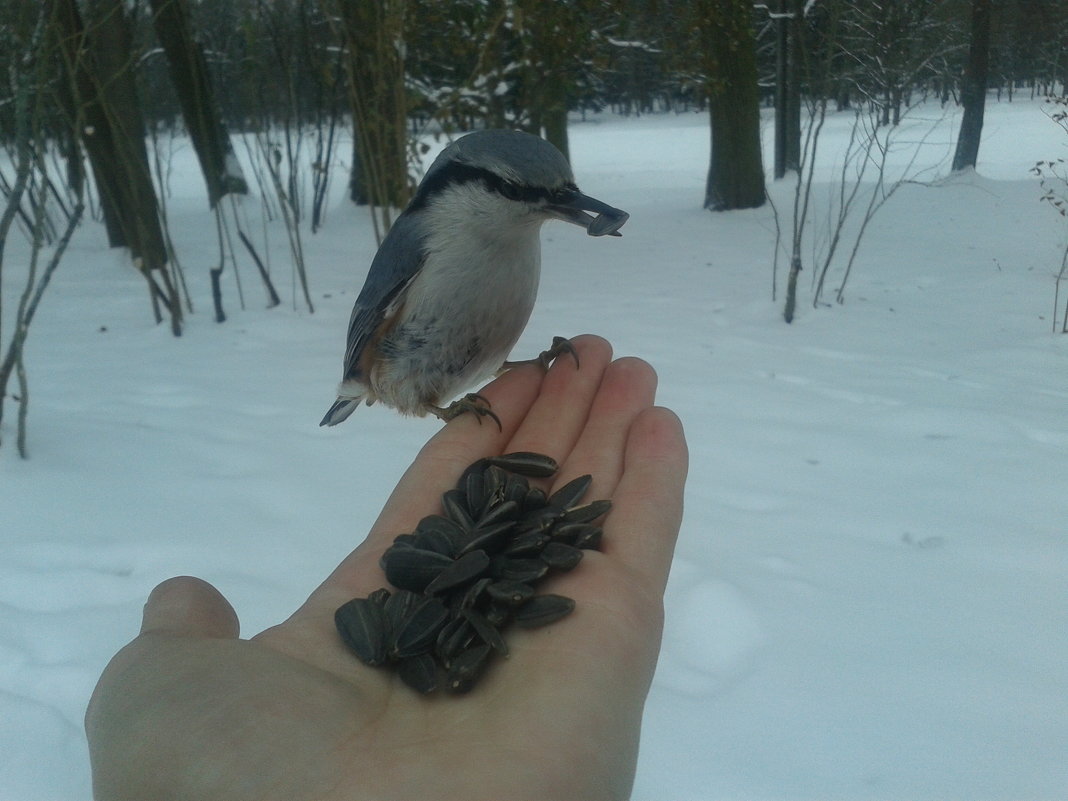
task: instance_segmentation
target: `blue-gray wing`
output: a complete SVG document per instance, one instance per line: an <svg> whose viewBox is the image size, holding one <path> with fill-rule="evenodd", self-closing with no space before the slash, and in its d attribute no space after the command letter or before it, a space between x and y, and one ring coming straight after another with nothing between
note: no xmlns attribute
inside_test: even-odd
<svg viewBox="0 0 1068 801"><path fill-rule="evenodd" d="M375 256L362 289L355 303L350 319L344 365L343 380L363 378L360 364L364 348L375 339L375 334L402 306L406 291L412 280L421 270L426 257L423 238L419 223L420 212L403 213L397 218Z"/></svg>

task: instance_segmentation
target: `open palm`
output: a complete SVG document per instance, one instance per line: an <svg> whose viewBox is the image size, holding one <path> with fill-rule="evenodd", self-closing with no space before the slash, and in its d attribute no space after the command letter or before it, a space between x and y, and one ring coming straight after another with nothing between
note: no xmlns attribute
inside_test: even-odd
<svg viewBox="0 0 1068 801"><path fill-rule="evenodd" d="M678 419L670 412L653 406L657 377L640 359L613 360L608 342L593 336L575 338L581 369L565 358L545 375L535 366L509 371L481 391L502 421L503 432L466 414L450 423L425 446L400 482L369 535L288 620L248 640L238 639L238 622L232 608L213 587L193 578L176 578L159 585L149 598L141 634L115 657L100 680L86 718L97 799L217 799L229 801L276 799L586 799L627 797L633 779L642 709L659 651L663 592L681 516L687 452ZM579 570L546 580L545 589L575 598L574 614L546 629L509 631L510 658L495 662L469 696L419 696L388 671L364 667L342 645L333 626L335 608L386 584L377 561L391 540L437 509L441 493L453 485L464 468L480 457L521 450L547 453L561 464L554 485L588 472L595 477L588 497L613 499L601 552L588 552Z"/></svg>

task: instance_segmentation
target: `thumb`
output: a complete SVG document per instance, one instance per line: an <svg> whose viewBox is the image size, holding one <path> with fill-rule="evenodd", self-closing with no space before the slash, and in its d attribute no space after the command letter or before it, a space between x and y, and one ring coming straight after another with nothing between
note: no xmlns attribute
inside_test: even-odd
<svg viewBox="0 0 1068 801"><path fill-rule="evenodd" d="M157 632L183 636L211 638L236 638L239 633L239 622L233 607L213 585L188 575L169 579L161 583L151 592L144 607L141 633Z"/></svg>

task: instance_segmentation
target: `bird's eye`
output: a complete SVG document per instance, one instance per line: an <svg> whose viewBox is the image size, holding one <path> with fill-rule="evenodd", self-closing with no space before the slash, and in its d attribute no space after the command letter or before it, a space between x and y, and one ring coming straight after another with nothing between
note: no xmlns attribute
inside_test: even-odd
<svg viewBox="0 0 1068 801"><path fill-rule="evenodd" d="M510 182L502 182L500 185L500 193L506 198L510 200L517 201L521 199L522 195L522 190L518 185Z"/></svg>

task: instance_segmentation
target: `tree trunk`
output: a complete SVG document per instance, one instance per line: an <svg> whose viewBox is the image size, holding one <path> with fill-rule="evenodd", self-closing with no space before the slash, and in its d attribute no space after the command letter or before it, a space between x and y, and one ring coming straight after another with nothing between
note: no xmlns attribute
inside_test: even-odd
<svg viewBox="0 0 1068 801"><path fill-rule="evenodd" d="M351 167L349 173L349 196L351 201L357 205L368 205L371 201L371 195L362 168L362 159L360 153L359 136L355 129L355 122L352 149Z"/></svg>
<svg viewBox="0 0 1068 801"><path fill-rule="evenodd" d="M706 186L705 208L717 211L761 206L766 201L760 137L759 96L754 38L751 25L751 4L746 0L712 0L702 21L710 82L711 160Z"/></svg>
<svg viewBox="0 0 1068 801"><path fill-rule="evenodd" d="M804 6L803 0L778 0L775 6L774 17L776 39L775 108L774 171L775 180L783 178L788 170L799 171L801 158L801 78L803 66L802 38Z"/></svg>
<svg viewBox="0 0 1068 801"><path fill-rule="evenodd" d="M126 247L128 243L125 236L119 205L121 185L118 167L112 165L115 150L111 128L87 62L85 28L75 0L50 0L49 17L52 22L51 32L56 38L56 48L63 66L63 76L57 94L73 132L79 138L87 153L95 181L110 247ZM76 120L81 120L78 130L74 131Z"/></svg>
<svg viewBox="0 0 1068 801"><path fill-rule="evenodd" d="M167 269L167 253L145 146L144 125L137 96L133 67L136 57L122 0L94 0L88 4L89 26L83 24L75 0L52 0L49 12L54 23L73 106L67 113L80 109L83 114L71 117L81 121L78 133L90 161L107 222L110 245L128 247L139 270L146 279L156 320L161 323L160 302L166 307L175 336L181 333L181 310L177 293Z"/></svg>
<svg viewBox="0 0 1068 801"><path fill-rule="evenodd" d="M569 145L567 124L568 112L566 83L557 75L546 78L546 84L544 97L545 105L542 111L541 119L545 137L548 141L558 148L570 163Z"/></svg>
<svg viewBox="0 0 1068 801"><path fill-rule="evenodd" d="M376 206L384 208L401 208L408 202L411 191L407 168L407 139L403 52L403 24L406 7L406 0L333 0L347 52L347 67L354 122L355 148L359 163L358 169L354 166L350 186L355 203L365 198Z"/></svg>
<svg viewBox="0 0 1068 801"><path fill-rule="evenodd" d="M964 109L952 169L957 171L976 166L985 109L985 100L988 78L989 47L991 20L991 0L973 0L971 18L971 40L968 60L962 84L962 104Z"/></svg>
<svg viewBox="0 0 1068 801"><path fill-rule="evenodd" d="M214 208L219 199L228 193L248 194L248 187L236 158L227 132L217 108L206 62L202 51L191 32L185 0L151 0L154 29L166 55L172 82L207 185L210 206Z"/></svg>
<svg viewBox="0 0 1068 801"><path fill-rule="evenodd" d="M89 52L95 67L94 76L98 91L98 99L111 130L115 164L109 169L119 169L119 203L125 236L134 258L141 260L143 269L163 271L167 262L166 249L157 211L157 201L149 167L145 138L145 127L137 94L134 67L136 57L132 43L132 34L122 0L93 0L87 5L90 24L88 30Z"/></svg>
<svg viewBox="0 0 1068 801"><path fill-rule="evenodd" d="M546 111L543 122L546 139L559 149L570 163L569 143L567 123L568 119L567 106L558 106Z"/></svg>
<svg viewBox="0 0 1068 801"><path fill-rule="evenodd" d="M789 32L785 116L786 135L784 156L786 170L799 171L801 164L801 80L804 62L803 45L804 0L784 0L784 4L788 9L791 15L787 22Z"/></svg>
<svg viewBox="0 0 1068 801"><path fill-rule="evenodd" d="M511 35L515 38L516 57L520 70L517 116L524 131L543 137L555 146L570 161L567 125L568 99L571 92L575 53L583 47L589 36L589 21L581 11L581 3L547 3L542 0L514 0L511 10L512 18Z"/></svg>
<svg viewBox="0 0 1068 801"><path fill-rule="evenodd" d="M787 121L788 75L788 51L789 33L785 9L787 0L778 0L774 25L776 36L776 66L774 96L774 177L777 181L785 176L788 129Z"/></svg>

